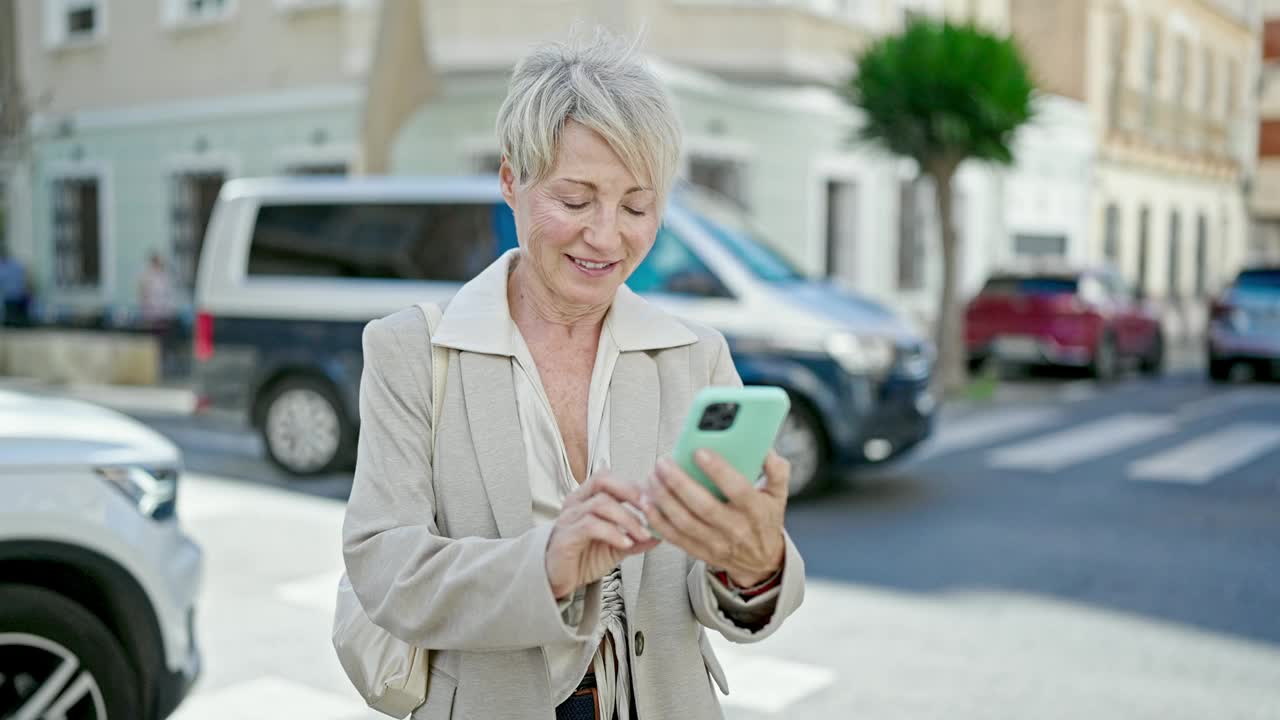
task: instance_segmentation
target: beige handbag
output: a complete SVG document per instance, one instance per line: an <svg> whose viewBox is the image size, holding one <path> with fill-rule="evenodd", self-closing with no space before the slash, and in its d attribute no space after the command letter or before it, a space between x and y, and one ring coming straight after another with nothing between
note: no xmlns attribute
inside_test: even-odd
<svg viewBox="0 0 1280 720"><path fill-rule="evenodd" d="M369 619L344 572L339 582L332 638L339 661L350 681L372 709L395 718L405 718L426 701L429 675L429 650L413 646L398 639ZM434 458L436 429L440 418L449 357L447 348L432 346L432 426L430 456ZM442 314L441 309L434 304L424 302L417 305L426 318L430 334L434 335Z"/></svg>

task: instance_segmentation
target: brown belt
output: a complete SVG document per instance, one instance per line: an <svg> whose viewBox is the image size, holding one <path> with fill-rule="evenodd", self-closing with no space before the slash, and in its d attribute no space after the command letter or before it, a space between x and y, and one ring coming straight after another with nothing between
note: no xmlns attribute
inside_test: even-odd
<svg viewBox="0 0 1280 720"><path fill-rule="evenodd" d="M598 720L602 717L599 702L598 690L594 673L589 671L580 682L578 688L562 703L556 709L556 720Z"/></svg>

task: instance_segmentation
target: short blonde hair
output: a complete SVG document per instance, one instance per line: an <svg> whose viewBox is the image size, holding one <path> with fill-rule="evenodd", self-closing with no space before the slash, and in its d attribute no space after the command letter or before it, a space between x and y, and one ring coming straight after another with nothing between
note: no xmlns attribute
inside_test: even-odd
<svg viewBox="0 0 1280 720"><path fill-rule="evenodd" d="M678 168L681 139L680 125L667 91L652 70L637 56L637 43L626 43L599 28L590 40L542 44L517 63L511 78L508 93L498 113L496 127L500 150L521 184L538 183L551 172L558 154L562 129L568 120L574 120L600 134L639 182L656 192L661 202L666 198Z"/></svg>

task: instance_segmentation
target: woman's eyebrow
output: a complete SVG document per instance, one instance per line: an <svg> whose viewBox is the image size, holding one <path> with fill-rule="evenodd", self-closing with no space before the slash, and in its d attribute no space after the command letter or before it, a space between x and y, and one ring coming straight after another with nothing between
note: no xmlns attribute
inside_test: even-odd
<svg viewBox="0 0 1280 720"><path fill-rule="evenodd" d="M589 181L566 177L564 178L557 178L560 180L584 186L592 190L598 190L598 186L596 184ZM624 192L624 195L639 192L647 191L650 189L640 186L634 186Z"/></svg>

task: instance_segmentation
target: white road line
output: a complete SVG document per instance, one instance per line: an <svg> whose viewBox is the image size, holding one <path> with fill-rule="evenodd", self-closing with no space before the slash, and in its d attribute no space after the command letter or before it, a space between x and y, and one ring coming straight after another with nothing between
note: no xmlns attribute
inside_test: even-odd
<svg viewBox="0 0 1280 720"><path fill-rule="evenodd" d="M720 644L715 650L729 682L730 694L719 698L723 705L763 713L778 713L796 702L833 684L837 674L830 668L794 662L758 654L726 649Z"/></svg>
<svg viewBox="0 0 1280 720"><path fill-rule="evenodd" d="M1161 453L1132 463L1128 469L1128 476L1135 480L1192 484L1205 484L1222 475L1259 457L1280 445L1280 425L1255 423L1238 423L1200 437Z"/></svg>
<svg viewBox="0 0 1280 720"><path fill-rule="evenodd" d="M204 693L196 693L182 704L170 720L276 720L281 717L304 718L311 720L351 720L370 717L371 713L356 697L329 693L281 677L267 676Z"/></svg>
<svg viewBox="0 0 1280 720"><path fill-rule="evenodd" d="M1173 432L1177 425L1170 416L1132 413L1116 415L1016 444L994 449L987 454L988 465L1001 468L1050 472L1095 459L1124 448Z"/></svg>
<svg viewBox="0 0 1280 720"><path fill-rule="evenodd" d="M996 442L1012 435L1028 432L1052 423L1061 417L1061 412L1055 409L1034 407L1003 410L979 415L975 417L964 417L942 422L931 440L913 457L918 459L975 447Z"/></svg>

